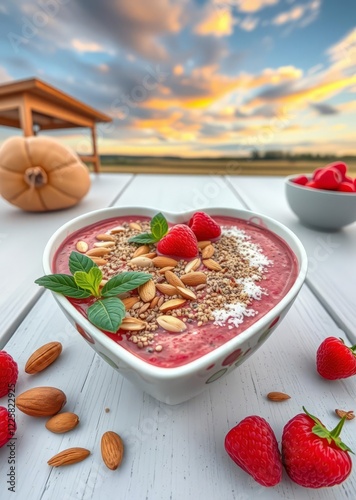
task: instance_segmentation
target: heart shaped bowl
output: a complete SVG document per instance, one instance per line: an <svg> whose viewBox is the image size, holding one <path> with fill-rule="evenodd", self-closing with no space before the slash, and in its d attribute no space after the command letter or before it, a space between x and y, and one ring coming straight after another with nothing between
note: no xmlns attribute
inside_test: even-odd
<svg viewBox="0 0 356 500"><path fill-rule="evenodd" d="M259 315L248 327L242 328L236 336L230 335L230 339L221 345L191 361L179 366L167 367L157 366L130 352L111 337L90 323L84 315L78 311L66 297L53 292L54 297L68 319L87 342L105 361L122 375L144 391L161 401L170 404L177 404L194 397L222 377L230 373L256 351L264 343L281 321L291 306L302 286L307 272L307 257L303 246L293 232L275 220L254 212L224 208L202 209L213 217L221 216L240 219L265 233L270 234L282 241L292 252L296 270L290 287L275 305ZM54 273L53 263L57 251L68 237L79 230L112 218L131 216L153 217L158 211L152 208L131 207L98 210L76 218L60 227L49 240L44 250L43 263L45 274ZM187 222L194 212L186 213L163 213L168 221L173 224ZM222 332L230 326L220 326ZM171 339L172 335L167 332Z"/></svg>

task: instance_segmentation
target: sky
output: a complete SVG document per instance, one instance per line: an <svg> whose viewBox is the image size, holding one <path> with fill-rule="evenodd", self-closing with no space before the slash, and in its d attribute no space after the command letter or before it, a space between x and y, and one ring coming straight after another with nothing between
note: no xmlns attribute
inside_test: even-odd
<svg viewBox="0 0 356 500"><path fill-rule="evenodd" d="M14 80L37 77L112 117L112 123L98 125L99 148L100 154L149 155L195 157L244 156L256 151L281 150L291 153L356 154L356 0L34 0L0 1L0 84ZM88 132L80 128L50 133L83 154L89 152ZM14 129L0 127L0 141L19 133Z"/></svg>

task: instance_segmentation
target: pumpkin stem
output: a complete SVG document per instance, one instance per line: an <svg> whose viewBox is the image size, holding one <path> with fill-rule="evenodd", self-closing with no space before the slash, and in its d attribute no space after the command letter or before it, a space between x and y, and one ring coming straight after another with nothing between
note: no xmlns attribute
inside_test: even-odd
<svg viewBox="0 0 356 500"><path fill-rule="evenodd" d="M48 180L47 174L43 168L39 166L34 166L36 167L31 167L27 168L24 174L24 179L27 184L31 187L36 188L42 187L43 185L47 184Z"/></svg>

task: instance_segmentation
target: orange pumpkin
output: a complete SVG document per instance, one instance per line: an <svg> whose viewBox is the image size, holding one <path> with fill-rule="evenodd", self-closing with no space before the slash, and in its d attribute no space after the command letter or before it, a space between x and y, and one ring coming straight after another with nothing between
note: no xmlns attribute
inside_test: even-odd
<svg viewBox="0 0 356 500"><path fill-rule="evenodd" d="M13 137L6 140L0 149L0 194L9 202L27 211L41 212L67 208L77 204L86 194L90 187L90 178L88 170L75 153L52 138L44 137Z"/></svg>

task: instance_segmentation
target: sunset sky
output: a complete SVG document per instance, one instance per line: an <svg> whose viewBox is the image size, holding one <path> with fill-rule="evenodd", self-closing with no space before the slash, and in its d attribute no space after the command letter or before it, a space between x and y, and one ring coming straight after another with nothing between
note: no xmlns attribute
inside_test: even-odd
<svg viewBox="0 0 356 500"><path fill-rule="evenodd" d="M111 126L99 126L99 149L101 154L174 155L190 157L205 156L240 156L254 151L282 150L294 153L304 152L340 154L356 154L356 0L41 0L19 0L11 2L0 0L0 83L36 76L111 116L114 120ZM87 131L71 129L54 135L76 149L85 152ZM0 141L16 133L15 129L0 128Z"/></svg>

